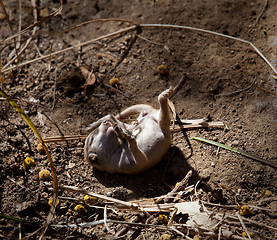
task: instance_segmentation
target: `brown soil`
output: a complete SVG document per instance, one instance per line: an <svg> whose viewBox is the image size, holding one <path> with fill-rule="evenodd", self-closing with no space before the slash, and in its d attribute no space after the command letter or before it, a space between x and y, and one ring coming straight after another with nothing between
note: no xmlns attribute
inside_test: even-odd
<svg viewBox="0 0 277 240"><path fill-rule="evenodd" d="M234 153L195 141L190 138L196 136L212 140L241 149L277 164L276 132L277 128L277 89L276 76L267 64L257 54L250 45L210 34L178 29L157 27L139 29L108 38L32 63L14 69L4 84L4 91L18 102L35 124L43 137L70 135L84 134L84 129L92 122L109 113L115 114L127 107L137 103L148 103L157 107L157 96L163 90L178 83L181 77L185 75L185 82L173 98L176 110L181 119L192 119L209 117L214 121L223 121L226 128L202 129L186 132L193 151L192 153L184 133L178 132L173 134L173 142L168 154L158 166L142 174L134 176L112 175L94 170L83 159L83 141L48 144L56 168L59 184L82 187L98 193L127 201L157 197L165 194L193 168L194 174L188 184L195 184L199 180L198 197L207 202L233 205L236 194L240 204L253 204L268 210L254 209L249 219L277 228L276 213L277 208L276 169ZM258 47L277 69L277 31L276 22L277 0L269 0L264 10L265 1L230 1L170 0L152 1L141 0L128 2L121 0L78 1L66 0L64 4L62 13L39 25L33 40L30 45L20 57L20 63L93 39L131 25L118 22L97 22L57 35L60 31L92 19L109 18L119 18L141 23L159 23L184 25L202 28L248 40ZM36 151L37 139L19 114L5 101L0 100L0 147L1 213L41 224L45 221L50 209L48 202L53 193L49 186L37 178L40 169L50 169L47 157ZM88 207L84 213L74 213L74 208L84 195L60 191L60 203L53 223L77 223L94 221L103 219L103 209ZM108 233L104 225L88 228L59 229L53 228L46 232L46 239L113 239L123 225L109 224L112 231ZM20 227L18 222L0 218L0 238L17 239L20 232L23 237L37 239L41 232L28 236L38 228L22 223ZM1 19L0 31L1 43L1 59L4 66L11 59L14 43L5 39L12 35L7 23ZM134 226L124 235L124 239L157 239L167 231L152 228L143 228ZM14 32L17 32L20 13L17 0L4 1ZM273 239L277 233L272 229L252 225L247 227L254 235L253 239ZM32 24L34 20L30 1L22 1L21 15L22 29ZM82 87L85 81L79 69L79 64L94 72L97 82L92 86ZM59 6L59 1L39 1L37 9L40 14L45 9L53 13ZM108 211L108 219L130 220L133 214ZM36 160L36 166L25 171L21 163L28 155ZM107 86L111 77L120 78L119 92ZM169 68L169 76L157 75L156 67L162 64ZM207 205L212 211L234 213L236 208L220 208L212 209ZM243 232L242 226L231 226L238 236ZM173 239L183 239L176 232L168 231ZM31 34L31 30L21 36L21 41L25 41ZM147 217L140 215L139 223L145 223ZM95 206L105 206L104 202L99 201ZM192 195L183 199L188 201L196 196Z"/></svg>

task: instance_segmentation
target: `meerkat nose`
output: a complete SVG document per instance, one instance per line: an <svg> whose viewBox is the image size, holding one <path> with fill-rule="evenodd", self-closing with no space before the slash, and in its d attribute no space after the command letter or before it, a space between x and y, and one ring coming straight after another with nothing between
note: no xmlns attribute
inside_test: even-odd
<svg viewBox="0 0 277 240"><path fill-rule="evenodd" d="M98 158L97 159L97 154L93 153L89 153L88 158L88 159L92 164L97 162Z"/></svg>

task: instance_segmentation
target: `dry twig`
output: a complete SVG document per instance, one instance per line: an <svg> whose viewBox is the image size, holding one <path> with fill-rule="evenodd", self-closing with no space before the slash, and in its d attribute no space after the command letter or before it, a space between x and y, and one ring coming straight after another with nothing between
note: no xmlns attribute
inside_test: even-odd
<svg viewBox="0 0 277 240"><path fill-rule="evenodd" d="M174 197L172 196L181 190L181 189L185 187L185 186L188 182L192 175L192 170L190 170L182 180L182 181L177 184L172 191L167 194L164 199L165 204L166 203L170 201L171 197Z"/></svg>

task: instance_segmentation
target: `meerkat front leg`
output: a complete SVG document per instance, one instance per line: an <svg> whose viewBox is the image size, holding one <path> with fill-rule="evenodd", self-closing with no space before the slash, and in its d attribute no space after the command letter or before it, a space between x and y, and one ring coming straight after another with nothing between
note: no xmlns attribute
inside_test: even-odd
<svg viewBox="0 0 277 240"><path fill-rule="evenodd" d="M85 129L87 132L91 132L100 126L103 121L108 121L114 124L119 122L117 120L114 116L110 114L108 115L107 115L103 117L95 122L91 124Z"/></svg>
<svg viewBox="0 0 277 240"><path fill-rule="evenodd" d="M137 144L137 143L136 139L132 137L129 133L123 131L123 130L119 128L116 130L118 134L119 134L127 140L129 148L136 162L137 168L141 168L146 166L148 165L148 161L147 157L139 148Z"/></svg>
<svg viewBox="0 0 277 240"><path fill-rule="evenodd" d="M158 100L160 105L160 109L158 121L161 128L164 133L169 133L170 131L170 111L168 103L168 99L172 96L174 92L174 88L172 87L170 87L170 88L164 91L158 96Z"/></svg>

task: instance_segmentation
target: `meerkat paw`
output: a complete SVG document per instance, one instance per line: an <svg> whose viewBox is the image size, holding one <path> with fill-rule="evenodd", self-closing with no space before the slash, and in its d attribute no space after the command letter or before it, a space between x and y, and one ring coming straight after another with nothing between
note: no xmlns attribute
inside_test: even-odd
<svg viewBox="0 0 277 240"><path fill-rule="evenodd" d="M174 91L174 88L171 86L170 88L164 91L158 96L158 100L161 101L165 100L169 98L173 95Z"/></svg>
<svg viewBox="0 0 277 240"><path fill-rule="evenodd" d="M122 131L122 134L124 138L128 141L134 141L135 139L131 134L126 132Z"/></svg>
<svg viewBox="0 0 277 240"><path fill-rule="evenodd" d="M128 131L120 127L117 123L113 123L113 127L119 138L123 139L123 138L127 140L133 140L133 138Z"/></svg>

